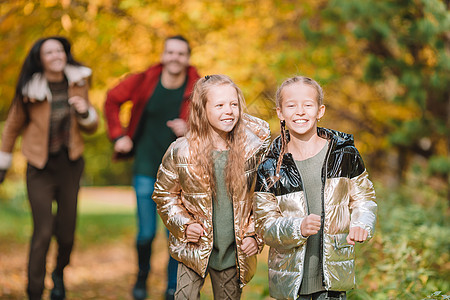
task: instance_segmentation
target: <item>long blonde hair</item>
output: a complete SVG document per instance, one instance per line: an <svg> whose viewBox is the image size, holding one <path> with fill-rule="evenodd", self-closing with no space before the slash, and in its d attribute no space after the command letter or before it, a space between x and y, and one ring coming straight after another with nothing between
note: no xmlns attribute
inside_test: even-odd
<svg viewBox="0 0 450 300"><path fill-rule="evenodd" d="M216 193L215 184L213 152L212 128L208 120L206 110L206 104L208 100L208 93L212 88L223 85L228 85L232 87L236 90L238 96L239 110L239 118L234 128L228 133L226 141L229 151L227 164L225 168L225 178L228 192L230 196L238 195L246 189L245 170L244 164L245 164L244 150L246 137L242 117L245 107L245 101L241 90L227 75L208 75L198 80L195 85L193 90L190 108L189 123L189 133L188 138L190 146L190 163L192 163L194 170L201 178L203 174L208 174L209 182L213 196Z"/></svg>

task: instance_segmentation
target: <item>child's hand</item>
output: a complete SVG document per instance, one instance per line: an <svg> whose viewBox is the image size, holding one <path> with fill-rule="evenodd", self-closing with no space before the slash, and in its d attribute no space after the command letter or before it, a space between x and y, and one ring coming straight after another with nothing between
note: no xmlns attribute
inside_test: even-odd
<svg viewBox="0 0 450 300"><path fill-rule="evenodd" d="M248 256L251 256L256 254L258 250L258 246L256 240L252 237L247 237L243 239L241 248L244 253Z"/></svg>
<svg viewBox="0 0 450 300"><path fill-rule="evenodd" d="M186 237L188 242L191 242L196 243L199 241L200 237L204 235L204 229L202 225L198 223L194 223L189 225L188 225L186 229Z"/></svg>
<svg viewBox="0 0 450 300"><path fill-rule="evenodd" d="M358 242L363 242L367 239L368 235L368 232L364 229L360 227L351 227L349 231L349 233L346 239L349 244L351 245L355 245L355 241Z"/></svg>
<svg viewBox="0 0 450 300"><path fill-rule="evenodd" d="M321 217L317 215L313 214L311 214L304 218L304 219L301 224L301 233L303 237L308 237L308 236L316 234L320 230L321 224Z"/></svg>

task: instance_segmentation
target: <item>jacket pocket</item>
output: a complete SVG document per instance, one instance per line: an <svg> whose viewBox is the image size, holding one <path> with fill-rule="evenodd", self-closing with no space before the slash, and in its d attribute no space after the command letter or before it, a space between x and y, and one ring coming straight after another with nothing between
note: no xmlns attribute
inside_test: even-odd
<svg viewBox="0 0 450 300"><path fill-rule="evenodd" d="M348 233L341 233L343 234L330 235L328 240L330 244L326 247L329 249L330 261L336 261L334 262L350 260L354 259L354 246L347 243L346 238Z"/></svg>
<svg viewBox="0 0 450 300"><path fill-rule="evenodd" d="M346 233L342 233L344 234L337 234L332 236L333 241L334 243L333 245L335 250L340 250L344 248L349 248L354 246L349 244L348 243L346 239L346 238L348 234Z"/></svg>

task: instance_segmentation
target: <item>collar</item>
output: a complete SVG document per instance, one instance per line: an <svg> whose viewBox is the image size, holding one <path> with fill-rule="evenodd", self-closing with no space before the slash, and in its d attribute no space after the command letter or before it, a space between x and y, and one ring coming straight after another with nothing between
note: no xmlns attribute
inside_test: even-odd
<svg viewBox="0 0 450 300"><path fill-rule="evenodd" d="M36 72L24 87L22 90L24 97L28 98L30 102L40 101L44 101L46 98L50 103L52 99L51 91L48 86L47 78L40 72ZM91 69L83 66L65 65L64 73L68 81L69 86L77 85L82 86L86 84L86 78L90 76L92 73Z"/></svg>

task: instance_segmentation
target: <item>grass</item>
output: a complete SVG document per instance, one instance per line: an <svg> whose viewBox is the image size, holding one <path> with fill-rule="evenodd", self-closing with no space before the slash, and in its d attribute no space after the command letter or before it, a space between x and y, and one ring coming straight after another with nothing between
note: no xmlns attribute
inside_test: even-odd
<svg viewBox="0 0 450 300"><path fill-rule="evenodd" d="M357 278L358 288L348 293L348 300L385 299L449 299L450 279L450 266L449 261L450 245L449 238L450 234L449 209L444 193L425 186L405 187L396 190L383 188L379 184L377 191L379 208L377 230L371 242L357 246ZM106 246L128 243L131 250L136 228L133 201L124 197L130 190L126 188L108 188L111 192L106 201L98 199L98 194L81 192L77 233L77 249L87 252ZM0 189L0 239L3 245L27 245L32 230L30 214L23 185ZM244 290L242 299L268 299L267 264L267 256L268 246L258 258L257 274ZM212 299L212 292L208 277L202 292L202 300ZM158 247L158 251L163 251L165 246L163 226L160 226ZM134 258L130 258L129 263L134 265Z"/></svg>

